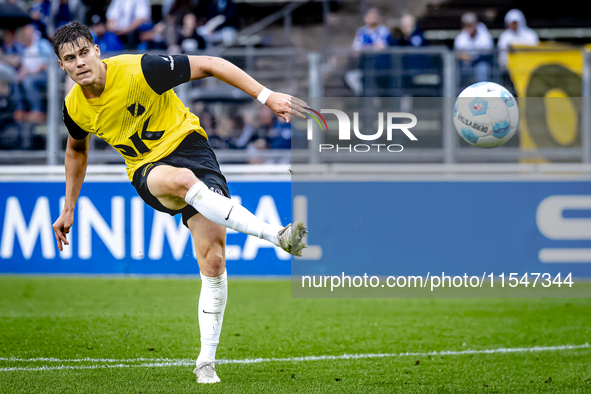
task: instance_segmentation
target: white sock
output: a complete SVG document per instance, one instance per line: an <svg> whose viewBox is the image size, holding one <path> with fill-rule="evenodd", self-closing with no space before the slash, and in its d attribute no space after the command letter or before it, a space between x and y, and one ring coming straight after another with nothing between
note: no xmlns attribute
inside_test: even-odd
<svg viewBox="0 0 591 394"><path fill-rule="evenodd" d="M277 246L279 246L277 234L283 227L271 225L261 220L254 215L242 206L222 195L216 193L211 190L201 181L190 188L185 197L185 201L196 209L205 217L213 222L243 233L267 240Z"/></svg>
<svg viewBox="0 0 591 394"><path fill-rule="evenodd" d="M215 360L216 349L219 342L227 296L227 274L225 270L222 275L218 277L207 277L201 274L202 284L198 305L198 311L199 325L201 337L200 339L201 345L200 353L197 360L197 365L206 362L211 362Z"/></svg>

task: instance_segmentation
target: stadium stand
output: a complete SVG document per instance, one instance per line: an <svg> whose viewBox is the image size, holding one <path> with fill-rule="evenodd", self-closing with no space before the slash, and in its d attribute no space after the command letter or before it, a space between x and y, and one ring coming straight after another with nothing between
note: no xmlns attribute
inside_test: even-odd
<svg viewBox="0 0 591 394"><path fill-rule="evenodd" d="M376 96L402 97L403 106L411 105L413 97L431 97L454 96L469 82L460 78L458 63L448 63L453 41L460 31L461 16L467 12L475 12L488 28L496 42L504 27L504 17L507 10L517 7L523 11L531 28L545 41L552 39L578 43L591 35L591 22L579 17L569 7L555 11L558 17L550 16L536 2L511 0L472 2L465 0L451 0L439 2L399 0L300 2L253 0L238 0L226 11L212 8L214 3L179 0L151 4L152 21L139 27L139 31L146 37L140 50L160 48L158 53L164 52L164 41L170 53L205 53L224 57L241 67L264 84L300 97L319 96L335 97ZM251 163L247 152L268 157L265 162L283 161L290 145L280 137L285 134L279 126L272 128L273 132L258 130L252 131L253 124L244 119L257 108L250 97L218 81L202 80L179 87L177 94L198 113L207 113L215 119L229 120L222 125L215 124L208 131L216 142L223 162ZM64 147L66 134L58 118L49 116L50 122L30 122L15 115L10 77L6 78L4 73L0 94L0 146L5 154L0 161L45 160L50 154L46 138L57 130L60 136L58 145ZM351 46L357 30L363 23L363 14L371 7L378 8L383 22L391 32L391 44L380 53L361 55L352 51ZM109 2L104 1L88 3L81 1L82 6L57 15L36 5L29 12L38 25L45 23L40 31L50 37L59 18L84 18L88 24L105 21ZM58 81L46 99L60 102L70 87L63 73L58 69L54 71ZM100 163L120 162L120 158L98 139L91 146L101 153L92 158ZM491 62L490 79L510 87L511 80L495 58ZM405 23L416 19L416 28L422 45L416 46L402 36ZM227 26L235 30L228 41L220 37L207 36ZM346 80L351 71L361 76L361 89L356 89ZM195 21L188 19L184 33L181 26L187 12L195 14ZM191 36L192 25L201 28L214 21L206 30ZM441 133L432 135L432 145L441 146ZM10 56L4 49L0 61L4 61ZM193 52L191 48L204 48L206 52ZM249 139L247 133L265 138ZM19 151L30 151L26 158ZM371 80L388 82L371 84ZM5 61L2 68L10 70Z"/></svg>

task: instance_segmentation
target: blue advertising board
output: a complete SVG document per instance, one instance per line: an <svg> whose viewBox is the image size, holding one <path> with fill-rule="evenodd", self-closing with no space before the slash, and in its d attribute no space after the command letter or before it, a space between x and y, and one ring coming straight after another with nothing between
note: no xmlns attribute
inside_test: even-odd
<svg viewBox="0 0 591 394"><path fill-rule="evenodd" d="M339 275L343 273L354 275L426 275L444 272L450 275L480 275L484 273L539 272L554 274L568 272L577 277L591 277L591 186L590 182L544 181L529 181L487 182L465 181L428 182L422 181L402 182L342 182L294 183L291 190L294 196L306 196L308 221L310 230L309 245L319 248L314 253L322 258L314 263L294 261L292 273L300 275Z"/></svg>
<svg viewBox="0 0 591 394"><path fill-rule="evenodd" d="M51 226L61 211L65 185L59 182L30 182L24 183L6 182L0 184L0 273L57 273L110 274L125 273L148 274L198 274L199 270L194 254L189 230L182 224L180 215L174 216L157 212L145 204L138 196L132 185L126 182L88 182L83 185L77 207L74 224L69 235L70 245L63 252L59 252ZM228 230L226 256L228 272L235 275L290 275L290 256L266 241ZM234 198L256 215L273 224L288 224L291 216L289 182L233 182L229 187Z"/></svg>
<svg viewBox="0 0 591 394"><path fill-rule="evenodd" d="M535 181L487 182L462 181L368 182L260 182L229 182L231 192L244 206L266 221L276 224L288 224L292 217L306 219L310 232L307 242L310 246L307 259L293 261L294 273L339 274L343 271L355 275L367 272L373 275L422 275L443 270L450 274L480 274L484 271L505 272L569 272L578 277L591 277L591 183L575 181ZM51 225L59 215L65 187L61 182L2 182L0 188L0 273L161 274L194 274L199 273L189 232L176 217L158 213L143 203L130 184L123 182L90 182L84 184L70 235L71 245L63 252L58 252ZM265 241L228 231L227 266L230 275L288 275L293 272L289 256Z"/></svg>

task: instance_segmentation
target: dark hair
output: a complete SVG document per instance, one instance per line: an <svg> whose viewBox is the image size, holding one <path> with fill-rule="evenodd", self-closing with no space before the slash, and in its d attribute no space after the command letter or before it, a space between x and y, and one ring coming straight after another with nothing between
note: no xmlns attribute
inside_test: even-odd
<svg viewBox="0 0 591 394"><path fill-rule="evenodd" d="M92 34L87 26L79 22L71 22L57 29L54 35L53 42L53 48L56 55L59 59L59 54L64 45L67 44L78 46L78 40L81 38L93 45L95 44Z"/></svg>

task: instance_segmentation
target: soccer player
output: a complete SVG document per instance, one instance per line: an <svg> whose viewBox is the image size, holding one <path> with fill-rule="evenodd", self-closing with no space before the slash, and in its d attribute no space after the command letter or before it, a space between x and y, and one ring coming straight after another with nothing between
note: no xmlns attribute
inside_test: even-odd
<svg viewBox="0 0 591 394"><path fill-rule="evenodd" d="M154 209L171 215L182 214L182 221L191 231L202 280L198 309L201 347L194 372L199 383L215 383L220 381L214 367L215 353L219 340L227 296L227 276L225 268L225 249L226 227L266 240L294 255L300 255L305 245L301 241L307 232L303 223L281 227L265 223L243 207L231 200L227 184L197 116L191 113L171 89L182 83L212 76L242 90L269 107L278 116L289 122L291 114L303 118L307 104L296 98L267 89L233 64L220 58L205 56L188 56L122 55L100 61L100 51L87 27L77 22L72 22L55 31L53 46L61 67L76 84L66 97L63 109L63 119L69 133L65 157L66 182L65 207L53 226L59 250L69 244L66 237L73 223L74 210L86 172L90 136L95 135L108 143L121 153L126 160L128 177L143 200Z"/></svg>

